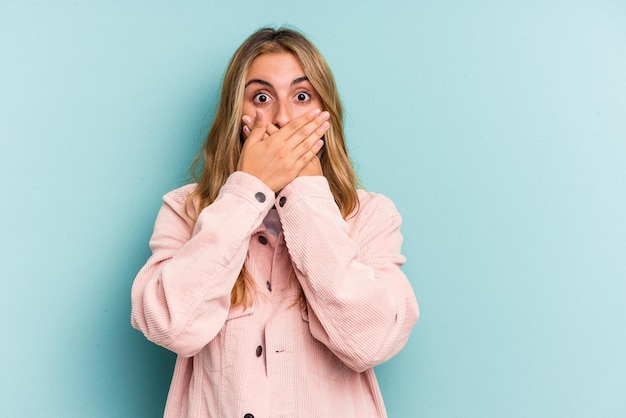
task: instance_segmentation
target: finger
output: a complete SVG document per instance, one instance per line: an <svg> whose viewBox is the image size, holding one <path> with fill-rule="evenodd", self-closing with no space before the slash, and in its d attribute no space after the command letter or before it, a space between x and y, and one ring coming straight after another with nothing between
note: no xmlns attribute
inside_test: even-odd
<svg viewBox="0 0 626 418"><path fill-rule="evenodd" d="M247 115L242 116L243 123L242 132L246 138L250 135L251 131L254 127L255 119ZM272 133L276 132L278 129L274 125L267 123L268 132L265 134L263 139L265 139Z"/></svg>
<svg viewBox="0 0 626 418"><path fill-rule="evenodd" d="M315 158L318 158L318 154L321 149L325 145L325 141L319 138L311 149L311 151L315 154Z"/></svg>
<svg viewBox="0 0 626 418"><path fill-rule="evenodd" d="M243 123L247 126L249 127L253 127L254 125L254 118L248 115L243 115L242 118Z"/></svg>
<svg viewBox="0 0 626 418"><path fill-rule="evenodd" d="M324 142L321 138L324 134L330 127L330 123L326 120L322 125L313 132L306 138L298 144L294 149L295 156L299 159L311 152L314 157L324 145ZM310 161L311 156L309 156Z"/></svg>
<svg viewBox="0 0 626 418"><path fill-rule="evenodd" d="M254 119L251 117L247 115L243 115L242 118L243 123L242 130L243 133L245 137L249 136L251 131L251 127L252 129L254 125Z"/></svg>
<svg viewBox="0 0 626 418"><path fill-rule="evenodd" d="M272 135L279 131L279 128L276 126L272 124L268 124L267 129L267 133L270 135Z"/></svg>
<svg viewBox="0 0 626 418"><path fill-rule="evenodd" d="M326 131L330 127L328 120L331 115L327 112L322 112L319 116L304 125L296 132L287 139L287 142L290 142L292 148L298 147L302 142L312 138L319 139Z"/></svg>
<svg viewBox="0 0 626 418"><path fill-rule="evenodd" d="M323 171L320 160L317 156L313 156L299 173L298 176L314 176L323 175Z"/></svg>
<svg viewBox="0 0 626 418"><path fill-rule="evenodd" d="M250 146L264 139L266 131L267 121L265 116L262 111L257 110L252 129L245 126L249 132L244 146ZM244 130L245 135L246 130Z"/></svg>
<svg viewBox="0 0 626 418"><path fill-rule="evenodd" d="M313 170L307 169L312 163L313 160L317 159L319 164L319 159L317 154L324 145L324 141L318 139L313 145L313 146L300 156L296 162L296 166L302 167L301 170L307 170L308 174L304 173L307 175L318 175L316 173L322 170Z"/></svg>
<svg viewBox="0 0 626 418"><path fill-rule="evenodd" d="M304 126L313 121L322 113L320 109L317 109L307 112L292 120L287 124L281 128L277 128L277 131L272 135L272 139L281 140L285 141L297 132Z"/></svg>

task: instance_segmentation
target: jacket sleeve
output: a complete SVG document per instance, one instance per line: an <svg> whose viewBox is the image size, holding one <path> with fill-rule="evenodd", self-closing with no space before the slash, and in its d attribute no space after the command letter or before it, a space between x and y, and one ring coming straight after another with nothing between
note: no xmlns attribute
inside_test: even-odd
<svg viewBox="0 0 626 418"><path fill-rule="evenodd" d="M152 254L135 279L131 293L132 310L130 322L150 340L182 356L188 357L196 354L218 334L226 319L230 306L230 293L245 260L251 234L260 224L274 202L274 193L258 179L241 172L235 172L230 176L213 203L201 211L195 223L185 214L184 205L186 199L193 189L193 185L183 187L167 194L157 217L150 243Z"/></svg>
<svg viewBox="0 0 626 418"><path fill-rule="evenodd" d="M324 344L349 367L360 372L386 361L394 355L404 346L419 315L418 306L411 285L401 269L405 259L401 254L402 237L400 232L401 218L390 200L381 195L369 194L362 202L350 225L342 217L324 176L298 177L281 191L277 201L287 246L307 301L310 331L314 337Z"/></svg>

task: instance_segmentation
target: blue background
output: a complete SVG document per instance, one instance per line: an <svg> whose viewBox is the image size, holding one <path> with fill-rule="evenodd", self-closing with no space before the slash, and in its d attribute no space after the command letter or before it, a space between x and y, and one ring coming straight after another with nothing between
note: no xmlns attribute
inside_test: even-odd
<svg viewBox="0 0 626 418"><path fill-rule="evenodd" d="M622 1L473 1L303 2L272 0L266 2L42 1L0 1L0 183L1 189L0 336L0 412L5 417L160 417L173 367L174 355L150 343L129 326L130 287L135 274L149 254L147 245L162 194L186 181L187 169L212 120L222 72L235 48L258 26L288 23L302 30L316 43L333 68L345 105L349 148L364 186L392 197L404 217L406 268L420 302L422 317L404 351L377 370L390 417L625 417L626 409L626 3Z"/></svg>

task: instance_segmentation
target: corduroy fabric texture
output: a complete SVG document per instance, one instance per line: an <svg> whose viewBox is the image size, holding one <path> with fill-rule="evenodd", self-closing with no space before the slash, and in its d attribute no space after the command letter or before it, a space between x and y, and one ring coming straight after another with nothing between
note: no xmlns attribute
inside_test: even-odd
<svg viewBox="0 0 626 418"><path fill-rule="evenodd" d="M418 307L411 285L400 268L406 259L401 254L401 219L392 202L382 195L359 191L360 209L344 221L324 177L298 177L277 195L258 179L242 172L235 172L230 176L214 203L202 210L195 223L184 212L184 202L195 186L188 185L167 194L156 221L150 244L152 255L135 279L132 289L132 325L152 341L178 354L164 417L243 417L248 413L256 418L281 417L386 417L385 409L373 368L396 354L405 344L418 317ZM230 308L230 293L244 262L255 283L255 302L251 308ZM267 230L263 220L274 205L283 229L276 235ZM306 310L297 303L301 288L306 298Z"/></svg>

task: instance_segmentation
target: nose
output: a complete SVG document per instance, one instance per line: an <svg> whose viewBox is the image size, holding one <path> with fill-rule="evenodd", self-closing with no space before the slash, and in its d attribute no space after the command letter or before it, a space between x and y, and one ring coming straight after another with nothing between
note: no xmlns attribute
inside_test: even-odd
<svg viewBox="0 0 626 418"><path fill-rule="evenodd" d="M289 106L285 102L281 102L277 104L272 120L272 122L276 127L280 128L284 126L291 121L291 114Z"/></svg>

